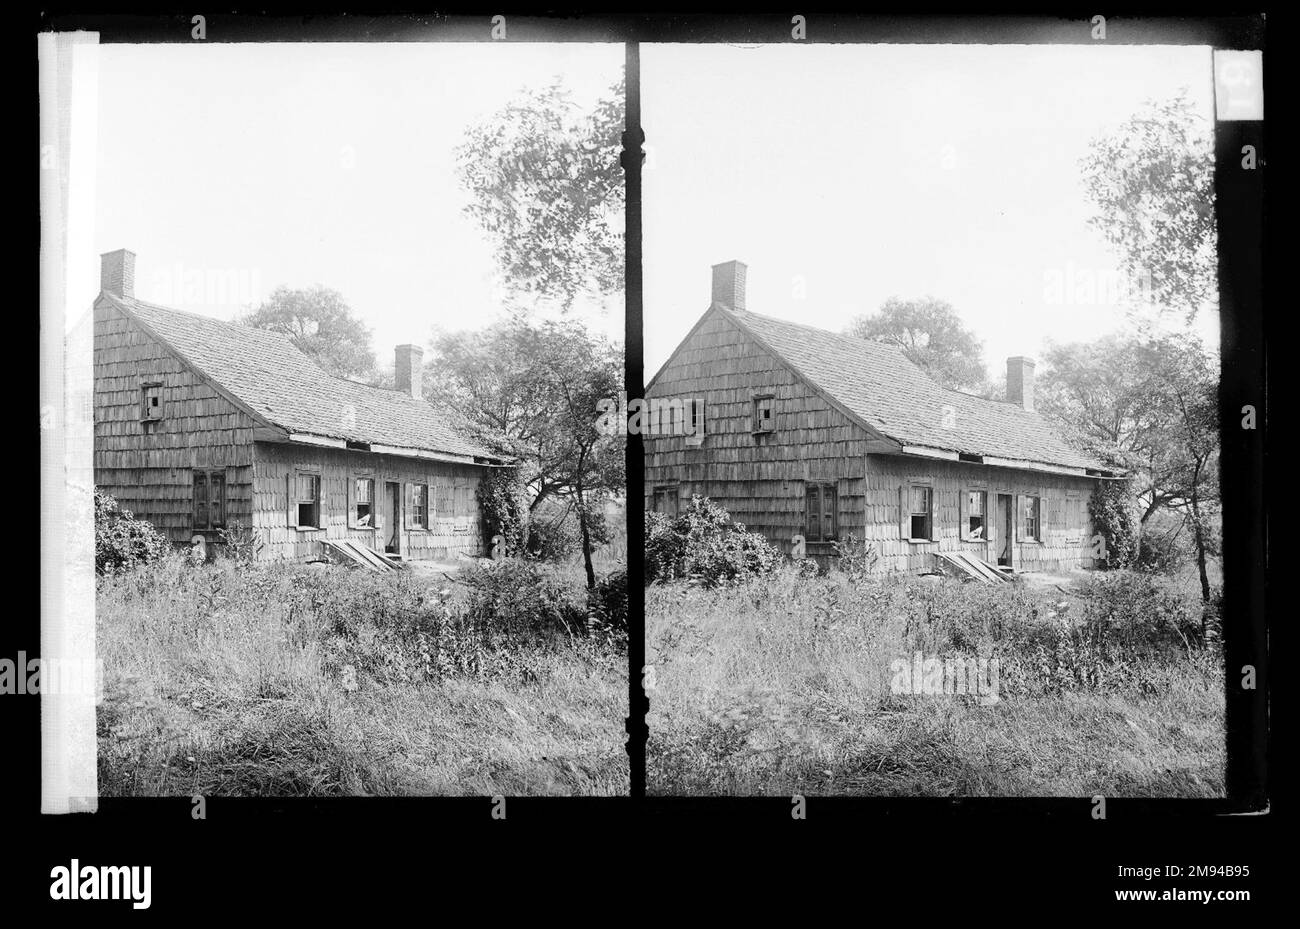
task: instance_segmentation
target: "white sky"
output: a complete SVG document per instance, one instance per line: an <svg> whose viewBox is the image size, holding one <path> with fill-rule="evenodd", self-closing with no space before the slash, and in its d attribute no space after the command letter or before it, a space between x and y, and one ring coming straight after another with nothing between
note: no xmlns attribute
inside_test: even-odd
<svg viewBox="0 0 1300 929"><path fill-rule="evenodd" d="M644 299L645 377L651 378L710 303L710 265L735 258L748 264L747 309L839 332L856 314L875 312L888 296L945 298L984 342L986 366L996 379L1009 355L1041 356L1043 340L1092 340L1123 325L1118 306L1048 304L1045 273L1056 272L1062 281L1117 275L1115 257L1086 221L1091 212L1078 167L1091 137L1126 120L1148 98L1167 97L1184 86L1209 125L1212 114L1211 59L1206 47L943 46L641 46L643 124L649 149L644 181ZM1197 328L1217 348L1218 314L1202 312Z"/></svg>
<svg viewBox="0 0 1300 929"><path fill-rule="evenodd" d="M434 323L448 329L479 327L493 320L501 307L490 246L474 222L460 211L467 198L455 178L453 151L469 125L495 112L525 87L543 85L559 74L584 106L606 90L623 71L622 45L540 44L320 44L106 45L101 47L98 164L95 243L98 254L124 247L137 253L136 296L227 320L281 284L299 288L319 283L339 291L371 328L378 363L391 367L393 346L406 342L427 343ZM588 305L575 310L612 336L623 337L622 296L604 308Z"/></svg>

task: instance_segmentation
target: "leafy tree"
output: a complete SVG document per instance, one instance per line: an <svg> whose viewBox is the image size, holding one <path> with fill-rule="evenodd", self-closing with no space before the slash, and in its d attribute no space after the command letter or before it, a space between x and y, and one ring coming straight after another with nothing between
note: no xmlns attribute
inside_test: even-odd
<svg viewBox="0 0 1300 929"><path fill-rule="evenodd" d="M374 379L376 371L376 361L372 347L370 329L354 315L341 294L320 284L306 289L291 289L284 286L277 287L265 302L241 320L243 324L288 335L298 348L332 374L355 379Z"/></svg>
<svg viewBox="0 0 1300 929"><path fill-rule="evenodd" d="M1205 560L1216 549L1211 526L1218 499L1217 363L1193 335L1109 336L1091 343L1051 346L1046 354L1036 402L1042 412L1057 422L1073 443L1129 475L1130 499L1138 502L1141 532L1161 512L1177 514L1193 532L1204 597L1210 599Z"/></svg>
<svg viewBox="0 0 1300 929"><path fill-rule="evenodd" d="M512 293L548 300L566 311L581 294L613 295L623 291L624 182L620 160L624 113L624 86L621 78L591 111L581 110L558 80L543 88L526 91L500 111L468 131L457 151L458 173L473 199L465 208L493 241L496 260Z"/></svg>
<svg viewBox="0 0 1300 929"><path fill-rule="evenodd" d="M519 463L519 477L528 489L530 514L535 514L549 501L567 504L576 516L589 586L595 583L591 552L602 536L600 508L610 496L623 493L625 486L624 435L607 435L596 430L597 402L618 397L622 387L623 359L620 347L590 333L577 320L534 322L516 316L481 330L443 334L433 342L431 376L426 378L426 396L458 412L485 443Z"/></svg>
<svg viewBox="0 0 1300 929"><path fill-rule="evenodd" d="M917 300L887 299L877 314L860 316L852 321L846 331L861 338L898 346L906 356L942 385L961 390L988 392L989 384L982 356L982 343L962 323L956 312L948 302L928 296Z"/></svg>
<svg viewBox="0 0 1300 929"><path fill-rule="evenodd" d="M1123 269L1133 281L1149 285L1151 300L1158 313L1177 312L1191 322L1202 307L1217 307L1217 298L1212 142L1209 128L1196 113L1184 91L1168 101L1149 103L1114 132L1094 139L1082 165L1085 185L1099 212L1090 221L1117 252Z"/></svg>

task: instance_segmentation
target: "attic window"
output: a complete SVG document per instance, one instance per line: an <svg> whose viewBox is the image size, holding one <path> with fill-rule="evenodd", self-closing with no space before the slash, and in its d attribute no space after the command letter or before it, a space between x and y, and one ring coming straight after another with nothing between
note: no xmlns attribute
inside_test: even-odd
<svg viewBox="0 0 1300 929"><path fill-rule="evenodd" d="M983 455L967 453L959 453L958 458L959 461L978 463L983 463Z"/></svg>
<svg viewBox="0 0 1300 929"><path fill-rule="evenodd" d="M705 436L705 401L701 398L687 400L685 405L686 421L686 443L690 445L699 445L703 443Z"/></svg>
<svg viewBox="0 0 1300 929"><path fill-rule="evenodd" d="M141 421L161 421L164 417L165 408L163 390L163 383L159 381L149 381L142 384L141 390L142 396Z"/></svg>
<svg viewBox="0 0 1300 929"><path fill-rule="evenodd" d="M774 395L755 395L753 402L753 424L752 431L756 433L770 432L774 431Z"/></svg>

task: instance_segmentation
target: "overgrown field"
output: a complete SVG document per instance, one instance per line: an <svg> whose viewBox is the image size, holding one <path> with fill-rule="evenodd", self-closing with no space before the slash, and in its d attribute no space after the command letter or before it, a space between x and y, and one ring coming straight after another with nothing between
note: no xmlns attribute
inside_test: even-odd
<svg viewBox="0 0 1300 929"><path fill-rule="evenodd" d="M611 578L598 602L587 603L580 570L509 561L460 573L453 584L440 574L411 571L381 575L341 567L218 563L195 567L177 556L99 579L97 653L104 666L104 695L98 713L101 795L317 796L336 795L620 795L630 790L624 728L627 706L626 612L617 617L606 605L626 602L626 576Z"/></svg>
<svg viewBox="0 0 1300 929"><path fill-rule="evenodd" d="M646 587L646 646L652 677L647 774L651 794L950 796L1215 797L1224 795L1223 673L1214 620L1204 642L1200 600L1183 585L1148 575L1120 571L1098 576L1067 593L1028 586L965 584L955 580L861 577L837 571L818 577L787 567L711 588L695 581L670 580ZM899 669L914 668L918 652L922 659L986 661L996 672L996 701L976 693L910 691L900 684Z"/></svg>

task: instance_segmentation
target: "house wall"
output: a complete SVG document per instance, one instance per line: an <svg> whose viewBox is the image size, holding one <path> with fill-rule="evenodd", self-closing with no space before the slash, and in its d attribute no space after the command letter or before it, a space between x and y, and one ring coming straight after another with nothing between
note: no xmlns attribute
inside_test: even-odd
<svg viewBox="0 0 1300 929"><path fill-rule="evenodd" d="M980 464L887 455L869 455L866 462L866 536L882 555L881 566L884 570L916 572L935 568L934 552L962 550L996 565L1002 537L997 526L997 493L1013 494L1012 507L1018 506L1019 495L1033 494L1041 497L1042 541L1013 541L1013 567L1018 571L1061 570L1096 566L1087 547L1092 531L1086 507L1095 479L989 466ZM934 494L934 523L939 541L916 543L903 538L903 486L909 482L930 485ZM988 525L992 527L993 539L983 542L964 541L959 534L960 494L968 489L988 492ZM1072 506L1066 501L1072 497L1078 502Z"/></svg>
<svg viewBox="0 0 1300 929"><path fill-rule="evenodd" d="M1086 508L1094 479L960 462L868 453L869 434L809 387L779 360L719 314L712 314L689 336L646 393L649 401L705 399L705 441L694 445L686 436L644 435L646 508L653 509L656 488L676 488L680 511L694 494L710 497L750 529L761 533L787 554L793 553L792 537L805 531L805 482L833 482L837 489L838 537L871 541L881 555L880 570L916 572L936 568L936 551L963 550L996 564L998 542L966 542L959 537L960 494L963 489L988 491L990 524L996 520L996 493L1037 494L1043 499L1043 542L1015 542L1012 565L1018 570L1058 570L1095 564L1084 547L1091 534ZM936 542L914 543L902 538L902 488L909 480L930 485L934 489ZM776 395L775 428L772 434L752 434L753 397L768 393ZM830 553L830 546L809 544L806 554L822 559ZM1067 512L1079 514L1067 526Z"/></svg>
<svg viewBox="0 0 1300 929"><path fill-rule="evenodd" d="M115 496L125 508L151 523L175 543L188 543L192 535L193 469L224 470L228 521L250 519L253 477L253 420L142 328L104 300L94 308L94 476L96 487ZM158 422L142 423L142 381L163 380L164 417Z"/></svg>
<svg viewBox="0 0 1300 929"><path fill-rule="evenodd" d="M644 436L647 509L656 487L676 485L682 508L694 493L709 497L730 511L734 520L766 536L788 554L793 551L792 537L804 530L803 481L836 483L841 535L864 535L866 432L799 379L787 366L720 314L709 314L646 393L649 400L704 398L705 404L705 440L693 446L685 436ZM753 397L768 393L775 395L775 432L755 435L752 431Z"/></svg>
<svg viewBox="0 0 1300 929"><path fill-rule="evenodd" d="M321 538L350 538L382 552L390 527L385 523L371 530L350 527L349 485L357 477L374 477L376 490L375 513L382 523L382 498L387 480L400 483L405 507L405 484L416 482L429 484L431 508L429 529L404 528L401 533L401 556L408 559L454 559L458 553L477 554L484 549L476 496L481 467L297 444L255 443L253 490L255 502L252 524L265 544L262 558L304 560L323 557ZM320 472L323 529L298 529L289 524L288 475L301 468Z"/></svg>

